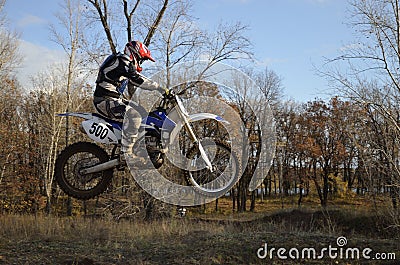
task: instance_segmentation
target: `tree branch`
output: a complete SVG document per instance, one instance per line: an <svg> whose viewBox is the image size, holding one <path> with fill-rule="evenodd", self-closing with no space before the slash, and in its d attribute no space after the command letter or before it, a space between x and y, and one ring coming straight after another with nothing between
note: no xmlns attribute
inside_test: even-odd
<svg viewBox="0 0 400 265"><path fill-rule="evenodd" d="M164 0L164 2L163 6L159 12L154 22L150 28L150 29L144 41L145 46L149 46L151 39L154 35L156 30L159 25L166 10L168 5L168 1L170 0Z"/></svg>
<svg viewBox="0 0 400 265"><path fill-rule="evenodd" d="M110 48L113 53L117 53L115 44L111 33L110 28L108 24L107 17L108 10L107 9L107 4L106 0L102 0L104 12L102 9L98 0L86 0L94 6L97 11L98 14L101 21L102 25L107 37L108 43L109 41Z"/></svg>
<svg viewBox="0 0 400 265"><path fill-rule="evenodd" d="M132 18L140 2L140 0L137 0L136 3L133 8L129 13L128 9L128 5L127 0L123 0L124 12L127 24L127 38L128 42L132 41Z"/></svg>

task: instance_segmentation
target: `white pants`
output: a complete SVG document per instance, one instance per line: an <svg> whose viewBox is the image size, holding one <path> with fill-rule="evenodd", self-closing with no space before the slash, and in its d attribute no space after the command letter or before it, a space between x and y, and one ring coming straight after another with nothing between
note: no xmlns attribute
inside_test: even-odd
<svg viewBox="0 0 400 265"><path fill-rule="evenodd" d="M122 99L118 98L94 98L94 105L97 111L103 116L107 118L121 122L124 122L123 127L121 145L122 143L122 151L130 153L136 140L141 122L142 117L147 114L143 107L132 101L128 102Z"/></svg>

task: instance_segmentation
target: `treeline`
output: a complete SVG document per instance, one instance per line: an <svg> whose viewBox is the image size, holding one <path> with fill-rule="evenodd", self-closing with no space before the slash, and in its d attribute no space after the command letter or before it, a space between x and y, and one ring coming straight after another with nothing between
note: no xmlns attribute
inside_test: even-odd
<svg viewBox="0 0 400 265"><path fill-rule="evenodd" d="M330 196L347 194L370 195L386 194L391 197L392 204L396 209L399 198L399 173L397 169L399 160L398 145L398 131L393 121L368 105L359 104L359 102L334 97L328 101L317 100L302 104L298 104L287 102L281 105L276 114L278 143L276 156L273 167L264 183L267 196L281 192L285 195L298 194L298 204L300 205L303 197L313 192L317 193L322 206L326 206Z"/></svg>
<svg viewBox="0 0 400 265"><path fill-rule="evenodd" d="M242 98L233 96L230 102L237 110L250 138L250 163L245 169L242 179L231 193L237 211L254 210L257 193L266 196L282 195L287 196L297 195L300 205L304 196L317 195L322 206L327 206L331 197L341 193L382 195L391 201L391 208L397 208L399 196L400 92L400 55L400 32L398 0L354 0L351 5L353 15L350 23L359 33L358 45L351 45L341 50L341 55L332 59L316 71L330 82L333 97L329 100L315 100L304 104L282 100L282 79L270 69L261 70L242 68L258 86L257 90L236 80L242 96L252 104L253 111L265 110L265 102L272 106L277 134L276 154L269 171L268 158L260 156L262 132L268 129L258 125ZM186 0L131 1L117 1L112 5L107 5L108 1L89 0L83 1L66 0L58 11L59 26L51 25L51 38L57 42L65 53L65 61L33 76L29 84L19 84L15 71L22 59L18 46L18 34L8 27L3 11L5 0L0 1L0 211L16 213L46 211L72 212L77 202L65 197L53 182L54 162L57 155L66 144L87 139L78 130L78 120L55 117L56 113L68 111L92 111L92 87L95 71L106 55L124 47L116 45L133 39L144 40L160 63L151 71L166 70L164 86L173 83L170 73L179 68L179 63L207 57L209 66L222 62L249 65L250 60L255 58L247 35L248 27L240 23L222 23L213 31L202 29L192 14L193 2ZM141 191L129 178L120 173L114 180L113 185L103 198L96 200L93 207L117 215L132 215L142 210L162 211L166 206L158 204ZM262 187L251 193L247 192L256 163L261 164L260 177L265 177ZM92 202L79 203L79 209L85 212Z"/></svg>
<svg viewBox="0 0 400 265"><path fill-rule="evenodd" d="M10 80L1 84L0 95L0 106L2 110L0 117L2 124L0 132L0 200L2 212L33 212L44 209L43 202L45 198L50 199L54 188L53 181L55 159L60 150L65 147L66 139L65 118L56 117L57 113L65 112L66 108L65 91L56 89L50 90L47 85L45 90L33 90L29 92L24 91L16 82ZM91 102L89 94L84 91L80 91L69 104L71 108L91 110ZM78 133L78 125L73 120L69 130L69 141L73 142L83 138Z"/></svg>
<svg viewBox="0 0 400 265"><path fill-rule="evenodd" d="M298 202L300 206L303 196L318 195L322 206L328 205L331 197L345 194L370 195L383 194L391 200L393 208L397 207L399 196L399 173L397 169L399 158L398 132L392 122L368 106L335 97L328 101L317 100L306 103L297 103L289 101L276 103L274 108L277 136L276 154L270 170L258 172L265 178L262 186L252 194L246 194L248 199L255 199L257 193L263 192L263 196L298 196ZM50 211L51 202L55 202L55 207L67 207L65 197L53 182L54 162L58 153L69 143L89 139L79 131L79 119L70 120L67 139L65 118L56 117L57 113L64 112L67 108L65 91L57 89L44 91L39 89L28 92L23 91L17 83L10 80L2 84L0 103L1 110L0 119L1 128L0 133L0 211L18 213L25 212ZM111 192L114 206L130 201L132 208L143 208L144 199L143 194L128 176L121 174L114 178ZM92 111L92 94L91 88L83 86L80 92L71 97L68 108L78 111ZM254 205L249 208L245 206L234 210L254 210ZM57 198L61 198L63 205L57 205ZM258 160L263 169L263 157ZM236 197L239 192L232 192Z"/></svg>

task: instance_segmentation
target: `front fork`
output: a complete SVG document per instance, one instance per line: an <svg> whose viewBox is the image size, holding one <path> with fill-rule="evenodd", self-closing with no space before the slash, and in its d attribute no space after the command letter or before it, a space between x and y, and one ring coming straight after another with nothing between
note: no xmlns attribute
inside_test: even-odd
<svg viewBox="0 0 400 265"><path fill-rule="evenodd" d="M197 144L198 148L200 152L201 156L205 162L206 163L206 167L211 171L209 172L213 172L213 168L211 162L208 157L201 143L197 138L188 120L186 115L183 114L181 115L184 122L184 126L188 132L189 134L189 136L194 143Z"/></svg>

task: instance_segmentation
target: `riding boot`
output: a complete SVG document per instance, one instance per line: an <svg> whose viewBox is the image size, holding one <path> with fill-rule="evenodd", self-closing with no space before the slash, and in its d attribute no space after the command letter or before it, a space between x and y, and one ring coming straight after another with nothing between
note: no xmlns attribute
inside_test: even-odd
<svg viewBox="0 0 400 265"><path fill-rule="evenodd" d="M136 134L134 137L133 135L129 141L123 141L125 140L123 139L127 137L123 137L122 142L120 157L120 161L122 165L123 164L130 166L128 167L141 167L146 165L146 161L145 157L143 157L136 155L133 151L134 144L136 140L137 136Z"/></svg>
<svg viewBox="0 0 400 265"><path fill-rule="evenodd" d="M133 148L137 138L137 133L136 135L130 136L125 136L125 134L122 138L121 145L121 154L123 154L128 156L132 156L133 154Z"/></svg>
<svg viewBox="0 0 400 265"><path fill-rule="evenodd" d="M121 143L122 144L121 149L121 154L120 156L121 162L125 162L129 159L130 162L136 162L136 160L140 166L140 163L145 163L145 161L144 157L139 156L135 154L133 148L137 139L138 135L138 129L137 129L140 125L140 119L139 119L134 118L129 121L129 124L126 124L123 133Z"/></svg>

